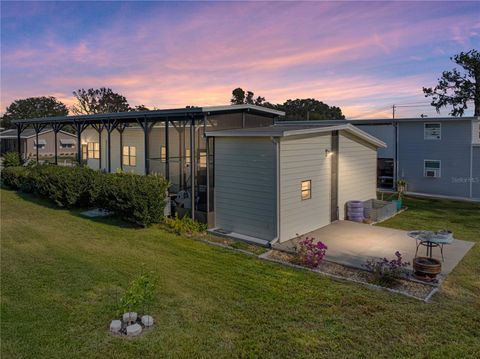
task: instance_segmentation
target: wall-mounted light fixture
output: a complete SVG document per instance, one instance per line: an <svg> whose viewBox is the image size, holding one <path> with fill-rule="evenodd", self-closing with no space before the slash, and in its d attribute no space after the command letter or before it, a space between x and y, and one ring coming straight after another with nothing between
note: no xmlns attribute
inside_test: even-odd
<svg viewBox="0 0 480 359"><path fill-rule="evenodd" d="M327 149L325 149L325 157L328 157L334 153L330 150L328 149Z"/></svg>

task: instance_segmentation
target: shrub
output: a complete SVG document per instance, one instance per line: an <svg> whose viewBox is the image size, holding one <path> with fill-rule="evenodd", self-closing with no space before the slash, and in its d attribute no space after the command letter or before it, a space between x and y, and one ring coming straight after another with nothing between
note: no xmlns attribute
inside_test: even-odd
<svg viewBox="0 0 480 359"><path fill-rule="evenodd" d="M93 202L90 192L91 188L95 186L97 177L100 176L100 173L89 168L83 167L61 167L49 165L35 166L32 171L32 175L36 193L40 195L48 198L61 207L83 207L91 205Z"/></svg>
<svg viewBox="0 0 480 359"><path fill-rule="evenodd" d="M166 203L166 195L169 184L163 176L153 175L142 176L129 173L113 173L111 174L103 174L97 178L96 184L92 188L91 195L96 205L109 210L115 213L123 218L144 226L154 223L158 223L162 220Z"/></svg>
<svg viewBox="0 0 480 359"><path fill-rule="evenodd" d="M148 307L152 302L154 298L154 294L155 286L152 276L148 274L142 274L131 282L129 288L127 288L124 294L121 298L118 306L119 314L132 311L139 312L145 314L145 307Z"/></svg>
<svg viewBox="0 0 480 359"><path fill-rule="evenodd" d="M404 273L406 273L406 267L411 263L407 262L403 262L402 257L399 251L395 252L396 259L388 260L388 258L367 260L365 266L368 270L372 272L374 278L374 282L381 285L390 285L394 284L397 280L401 278Z"/></svg>
<svg viewBox="0 0 480 359"><path fill-rule="evenodd" d="M7 186L11 188L16 190L20 190L25 181L29 171L29 168L23 167L6 167L1 171L1 175L2 183Z"/></svg>
<svg viewBox="0 0 480 359"><path fill-rule="evenodd" d="M183 218L179 218L177 213L174 217L165 217L164 222L172 231L178 234L189 234L202 233L207 230L207 225L192 219L187 215L183 216Z"/></svg>
<svg viewBox="0 0 480 359"><path fill-rule="evenodd" d="M18 152L8 152L4 154L3 159L3 164L4 168L11 167L15 167L22 166L23 163L21 158Z"/></svg>
<svg viewBox="0 0 480 359"><path fill-rule="evenodd" d="M84 167L64 167L49 165L37 165L28 167L10 167L3 170L1 176L3 183L11 188L25 192L33 192L51 200L61 207L75 207L97 206L111 211L123 218L144 226L154 223L159 223L163 217L164 209L166 202L166 194L169 184L164 177L153 175L144 176L133 174L118 173L114 174L107 174Z"/></svg>
<svg viewBox="0 0 480 359"><path fill-rule="evenodd" d="M320 241L316 242L314 238L307 237L299 242L299 248L297 248L299 259L301 264L311 268L315 268L319 266L325 255L328 248L325 244Z"/></svg>

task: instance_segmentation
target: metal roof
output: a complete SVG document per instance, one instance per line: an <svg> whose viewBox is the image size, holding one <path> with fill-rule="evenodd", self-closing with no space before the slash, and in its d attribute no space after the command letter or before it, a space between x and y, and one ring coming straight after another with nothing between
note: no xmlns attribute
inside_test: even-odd
<svg viewBox="0 0 480 359"><path fill-rule="evenodd" d="M223 113L248 112L273 116L285 116L284 112L260 106L245 104L240 105L232 105L220 106L202 107L182 108L158 110L144 111L118 112L113 113L67 116L49 117L27 119L11 121L15 123L31 124L38 123L51 123L55 122L66 123L72 123L76 121L94 122L104 120L133 120L145 118L149 119L156 118L183 117L191 116L210 115Z"/></svg>
<svg viewBox="0 0 480 359"><path fill-rule="evenodd" d="M344 123L340 125L319 124L301 125L284 125L278 123L272 126L226 130L214 131L210 131L205 134L208 137L285 137L303 135L312 135L334 131L346 131L378 147L387 147L384 142L349 123Z"/></svg>
<svg viewBox="0 0 480 359"><path fill-rule="evenodd" d="M365 125L369 124L376 125L381 125L397 123L406 122L445 122L449 121L453 122L460 121L471 121L480 120L480 117L470 116L472 117L436 117L414 118L407 118L385 119L356 119L342 120L323 120L301 121L297 121L281 120L276 122L284 125L307 125L314 126L320 124L325 124L332 125L341 124L347 122L347 123Z"/></svg>
<svg viewBox="0 0 480 359"><path fill-rule="evenodd" d="M12 138L16 139L17 137L17 129L9 129L2 132L0 132L0 138L5 138L3 139ZM35 134L35 130L32 128L26 128L21 132L21 136L20 137L24 139L33 137L37 134ZM46 128L39 132L39 136L46 133L53 131L53 129L51 128ZM71 133L62 130L58 132L74 137L75 135Z"/></svg>
<svg viewBox="0 0 480 359"><path fill-rule="evenodd" d="M9 129L0 133L0 138L17 138L17 129ZM24 130L21 134L21 138L27 138L35 136L35 131L33 128L29 128ZM41 131L39 134L42 134L53 130L49 128Z"/></svg>

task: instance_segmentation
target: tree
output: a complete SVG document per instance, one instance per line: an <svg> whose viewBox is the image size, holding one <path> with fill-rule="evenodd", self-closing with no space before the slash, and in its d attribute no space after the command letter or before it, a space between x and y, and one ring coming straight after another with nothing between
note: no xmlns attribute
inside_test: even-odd
<svg viewBox="0 0 480 359"><path fill-rule="evenodd" d="M1 127L9 128L13 127L11 121L24 119L45 117L58 116L64 116L68 115L68 109L65 104L51 96L49 97L42 96L44 97L32 97L24 99L20 99L16 100L9 105L1 119Z"/></svg>
<svg viewBox="0 0 480 359"><path fill-rule="evenodd" d="M150 111L150 109L144 105L142 104L140 105L136 105L133 109L132 107L131 111L138 111L136 112L143 111Z"/></svg>
<svg viewBox="0 0 480 359"><path fill-rule="evenodd" d="M259 96L256 98L254 98L254 94L251 90L246 92L241 88L237 88L232 91L231 105L232 104L245 104L262 105L266 98Z"/></svg>
<svg viewBox="0 0 480 359"><path fill-rule="evenodd" d="M474 104L474 116L480 116L480 53L473 49L467 52L462 52L450 58L450 59L463 68L463 73L455 68L450 71L444 71L438 80L438 84L433 88L422 88L426 97L432 97L431 105L435 107L438 113L442 107L453 106L450 115L455 116L462 116L467 108L468 110L468 105L472 100Z"/></svg>
<svg viewBox="0 0 480 359"><path fill-rule="evenodd" d="M312 98L302 99L288 100L281 104L274 104L266 101L264 97L258 96L257 99L252 91L245 91L241 88L237 88L232 91L232 95L231 104L251 104L258 105L269 108L286 112L285 118L288 120L331 120L346 119L340 108L335 106L330 106L322 102Z"/></svg>
<svg viewBox="0 0 480 359"><path fill-rule="evenodd" d="M103 88L95 89L91 88L87 90L81 89L72 92L77 100L77 104L72 107L72 112L76 114L92 114L101 113L122 112L126 112L132 110L126 98L120 94L114 92L109 88L101 87Z"/></svg>
<svg viewBox="0 0 480 359"><path fill-rule="evenodd" d="M335 120L346 119L339 107L334 106L330 106L320 101L313 98L308 98L306 99L297 99L293 100L289 99L281 105L277 105L277 109L285 111L287 120Z"/></svg>

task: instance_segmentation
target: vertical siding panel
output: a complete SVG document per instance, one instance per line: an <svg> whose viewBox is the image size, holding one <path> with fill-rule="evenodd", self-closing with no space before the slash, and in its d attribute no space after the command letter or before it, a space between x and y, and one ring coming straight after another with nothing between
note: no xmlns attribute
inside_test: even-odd
<svg viewBox="0 0 480 359"><path fill-rule="evenodd" d="M331 148L331 134L313 137L292 139L283 139L280 144L280 197L281 203L280 207L281 235L280 241L284 241L309 232L330 223L330 180L331 162L330 157L325 157L325 150ZM301 184L302 180L311 180L311 199L301 200Z"/></svg>
<svg viewBox="0 0 480 359"><path fill-rule="evenodd" d="M215 206L216 226L225 230L242 234L266 240L272 240L276 235L276 151L274 143L268 138L254 138L216 137L215 142Z"/></svg>
<svg viewBox="0 0 480 359"><path fill-rule="evenodd" d="M345 207L348 200L360 200L364 201L372 198L376 198L376 179L377 157L377 151L372 146L357 141L351 135L341 132L339 138L339 185L338 189L339 199L339 219L342 220L346 218L346 212Z"/></svg>

